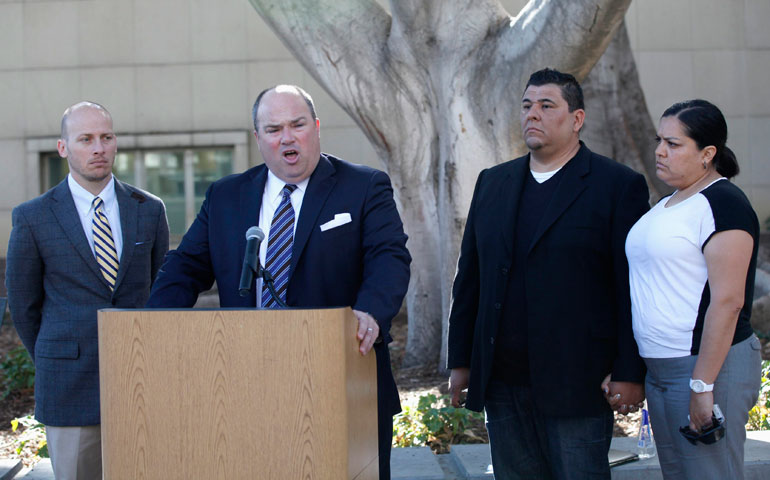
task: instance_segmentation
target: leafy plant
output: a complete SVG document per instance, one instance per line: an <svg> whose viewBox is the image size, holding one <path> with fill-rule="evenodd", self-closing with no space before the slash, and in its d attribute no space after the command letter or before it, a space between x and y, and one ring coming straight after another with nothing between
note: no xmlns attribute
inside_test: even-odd
<svg viewBox="0 0 770 480"><path fill-rule="evenodd" d="M394 417L394 424L393 445L397 447L422 446L428 445L436 453L445 453L449 451L450 445L464 443L484 443L485 439L475 434L471 427L483 428L484 418L483 414L451 406L451 399L447 394L439 397L433 394L420 396L417 406L405 405L403 412Z"/></svg>
<svg viewBox="0 0 770 480"><path fill-rule="evenodd" d="M29 448L33 454L41 458L49 458L48 448L45 433L45 426L33 418L32 414L27 416L13 419L11 422L12 430L15 433L21 425L25 429L12 441L15 448L15 452L20 455L25 448Z"/></svg>
<svg viewBox="0 0 770 480"><path fill-rule="evenodd" d="M759 397L757 403L749 413L749 418L746 426L747 430L770 430L770 361L762 361L762 375L761 384L759 392Z"/></svg>
<svg viewBox="0 0 770 480"><path fill-rule="evenodd" d="M26 350L23 346L17 346L8 352L0 364L0 398L5 399L12 392L18 390L31 389L34 385L35 369L33 363Z"/></svg>

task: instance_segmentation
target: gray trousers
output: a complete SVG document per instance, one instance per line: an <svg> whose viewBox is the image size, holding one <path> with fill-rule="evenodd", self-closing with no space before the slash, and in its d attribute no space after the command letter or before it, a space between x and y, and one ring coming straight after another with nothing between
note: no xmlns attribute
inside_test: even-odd
<svg viewBox="0 0 770 480"><path fill-rule="evenodd" d="M102 462L100 425L77 427L79 426L65 427L46 426L46 434L48 447L55 479L60 480L102 480Z"/></svg>
<svg viewBox="0 0 770 480"><path fill-rule="evenodd" d="M712 445L698 443L695 447L681 435L678 428L688 424L690 394L689 381L698 356L656 359L644 358L648 369L645 385L651 424L664 479L690 479L694 480L723 479L744 479L744 445L746 437L745 427L749 411L756 403L761 380L760 344L757 338L753 336L731 347L716 380L714 390L714 402L719 405L725 419L725 437Z"/></svg>

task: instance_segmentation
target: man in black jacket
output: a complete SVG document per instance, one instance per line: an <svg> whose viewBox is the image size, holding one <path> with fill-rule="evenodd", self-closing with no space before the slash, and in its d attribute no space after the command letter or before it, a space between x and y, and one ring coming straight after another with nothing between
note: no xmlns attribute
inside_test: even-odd
<svg viewBox="0 0 770 480"><path fill-rule="evenodd" d="M460 404L460 391L468 388L467 409L486 411L495 475L497 479L522 478L611 478L607 458L614 416L607 400L611 398L622 414L634 409L644 399L643 380L645 370L632 334L625 238L631 226L648 208L648 190L644 178L630 169L590 151L578 138L585 117L582 90L573 76L546 68L531 75L521 103L521 128L530 154L480 172L476 185L461 246L450 313L448 366L451 370L450 386L455 406Z"/></svg>

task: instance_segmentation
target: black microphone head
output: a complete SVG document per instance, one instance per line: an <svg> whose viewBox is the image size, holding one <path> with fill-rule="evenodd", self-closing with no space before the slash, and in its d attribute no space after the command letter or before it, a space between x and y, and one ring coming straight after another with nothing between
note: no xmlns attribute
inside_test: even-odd
<svg viewBox="0 0 770 480"><path fill-rule="evenodd" d="M252 226L247 230L246 235L245 234L247 240L252 239L250 238L255 238L260 241L260 242L264 240L265 236L264 232L257 226Z"/></svg>

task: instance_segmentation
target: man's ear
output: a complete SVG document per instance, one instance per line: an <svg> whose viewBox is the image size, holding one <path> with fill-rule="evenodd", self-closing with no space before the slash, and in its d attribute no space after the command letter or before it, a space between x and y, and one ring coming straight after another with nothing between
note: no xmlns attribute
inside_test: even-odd
<svg viewBox="0 0 770 480"><path fill-rule="evenodd" d="M61 158L67 158L66 145L66 141L61 139L57 140L57 150Z"/></svg>
<svg viewBox="0 0 770 480"><path fill-rule="evenodd" d="M574 132L579 132L584 124L585 116L585 111L582 109L577 109L573 112L572 112L574 120L573 129Z"/></svg>

